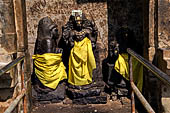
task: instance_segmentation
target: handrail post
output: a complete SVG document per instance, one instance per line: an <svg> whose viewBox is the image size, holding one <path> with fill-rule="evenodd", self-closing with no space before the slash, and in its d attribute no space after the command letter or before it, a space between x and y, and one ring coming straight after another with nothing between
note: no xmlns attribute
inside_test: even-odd
<svg viewBox="0 0 170 113"><path fill-rule="evenodd" d="M132 82L133 84L133 73L132 62L132 58L129 54L130 59L129 60L129 68L130 82L130 86ZM131 86L131 113L135 113L135 105L134 92Z"/></svg>
<svg viewBox="0 0 170 113"><path fill-rule="evenodd" d="M24 69L25 60L22 61L24 62L20 62L21 64L21 87L22 89L26 89L25 86L25 82ZM23 100L23 107L24 113L27 113L27 102L26 95L24 95Z"/></svg>

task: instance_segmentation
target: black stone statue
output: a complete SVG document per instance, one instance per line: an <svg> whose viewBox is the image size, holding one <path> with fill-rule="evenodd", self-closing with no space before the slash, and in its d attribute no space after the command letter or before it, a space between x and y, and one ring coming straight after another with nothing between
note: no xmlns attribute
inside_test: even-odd
<svg viewBox="0 0 170 113"><path fill-rule="evenodd" d="M98 35L98 30L94 22L95 21L90 20L85 17L85 14L82 13L81 10L76 10L75 12L73 11L71 16L70 17L68 22L62 28L62 37L59 45L60 45L61 48L63 48L63 61L66 67L67 67L67 72L69 68L69 56L71 55L71 51L74 46L75 41L76 42L81 42L83 39L88 38L91 42L91 43L93 54L96 48L97 37ZM101 96L102 89L98 87L103 87L104 84L96 84L96 82L92 81L92 83L85 85L75 85L69 84L67 89L67 93L70 98L73 99L73 103L81 104L100 103L106 103L107 99L107 97L105 96ZM92 80L94 80L94 75L93 78ZM78 53L81 54L83 53Z"/></svg>
<svg viewBox="0 0 170 113"><path fill-rule="evenodd" d="M114 91L119 94L122 94L119 92L123 89L126 89L126 91L121 91L124 92L126 94L128 93L127 89L129 89L129 82L120 74L114 69L116 60L118 59L120 53L121 54L127 54L127 48L129 48L134 49L136 45L135 40L133 36L133 32L128 28L126 27L122 27L116 31L118 32L114 33L116 34L116 38L113 40L109 41L109 46L108 57L102 61L102 67L103 79L107 85L106 90L110 92Z"/></svg>
<svg viewBox="0 0 170 113"><path fill-rule="evenodd" d="M119 46L117 42L118 41L110 41L109 45L109 49L108 56L107 58L103 60L102 65L103 81L104 79L105 83L112 87L113 86L116 84L116 81L119 81L117 77L115 75L119 74L114 70L114 66L119 54Z"/></svg>
<svg viewBox="0 0 170 113"><path fill-rule="evenodd" d="M80 41L84 39L86 37L88 37L91 41L93 49L93 51L96 47L96 43L98 34L98 30L94 22L90 20L87 19L83 13L82 16L78 15L71 15L68 22L67 23L67 24L62 27L62 37L59 44L60 47L63 48L63 57L64 61L63 61L68 71L68 61L70 53L71 50L74 45L74 41Z"/></svg>
<svg viewBox="0 0 170 113"><path fill-rule="evenodd" d="M34 53L35 55L37 54L42 55L46 53L62 53L62 49L60 48L58 48L58 44L57 43L59 39L58 31L57 26L49 17L43 17L39 22L38 26L37 37L35 45ZM37 92L37 96L38 100L54 101L63 100L64 98L65 87L63 82L60 82L56 89L52 89L43 85L38 78L35 73L35 69L33 69L32 79L32 83L35 91ZM35 64L34 63L33 68L35 68Z"/></svg>

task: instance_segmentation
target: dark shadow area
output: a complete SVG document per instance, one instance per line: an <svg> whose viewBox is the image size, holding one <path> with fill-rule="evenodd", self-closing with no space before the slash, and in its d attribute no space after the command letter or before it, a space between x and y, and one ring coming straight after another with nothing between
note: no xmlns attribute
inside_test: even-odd
<svg viewBox="0 0 170 113"><path fill-rule="evenodd" d="M11 78L9 73L7 73L3 74L0 78L0 102L4 102L11 98L12 98L14 90L14 88L10 88L12 80L12 78Z"/></svg>
<svg viewBox="0 0 170 113"><path fill-rule="evenodd" d="M133 0L109 0L107 1L108 13L108 41L115 40L119 45L119 53L127 53L125 49L130 48L142 56L143 56L144 37L144 32L143 30L144 26L143 19L144 11L143 0L137 0L139 1ZM135 101L136 109L137 109L139 113L144 113L146 112L145 109L137 97L135 97L136 103ZM126 82L127 87L129 87L129 86Z"/></svg>
<svg viewBox="0 0 170 113"><path fill-rule="evenodd" d="M119 39L125 37L121 34L123 34L127 35L123 32L130 32L130 34L128 37L128 45L132 46L130 48L134 50L136 52L143 56L143 0L137 0L139 1L133 0L109 0L107 1L108 13L108 39L109 41L114 39L117 38ZM122 29L128 29L128 31L127 31ZM120 32L117 34L115 33ZM121 46L120 47L121 49Z"/></svg>

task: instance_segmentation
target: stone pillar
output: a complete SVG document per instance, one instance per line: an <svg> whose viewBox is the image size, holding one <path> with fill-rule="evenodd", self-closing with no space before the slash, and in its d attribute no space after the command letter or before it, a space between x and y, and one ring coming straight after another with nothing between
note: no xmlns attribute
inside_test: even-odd
<svg viewBox="0 0 170 113"><path fill-rule="evenodd" d="M145 52L149 51L148 52L148 57L146 56L150 62L151 62L156 66L158 66L158 58L156 57L158 50L157 52L158 46L158 0L149 0L148 4L149 10L149 23L148 25L149 29L148 37L149 35L148 46L146 47L149 47L147 51L146 49ZM156 111L154 112L160 112L161 110L161 85L160 81L153 73L149 72L150 73L146 76L145 77L145 84L146 82L145 93L146 97L149 102L154 110Z"/></svg>
<svg viewBox="0 0 170 113"><path fill-rule="evenodd" d="M18 69L19 72L18 77L18 82L21 82L18 84L22 84L19 87L20 92L22 88L26 89L26 95L23 100L23 104L21 100L21 102L19 106L20 107L22 104L23 108L27 108L22 110L25 110L24 111L24 113L29 113L31 109L31 81L30 66L29 59L30 59L28 51L28 46L27 29L26 12L26 5L25 0L13 0L14 8L15 24L16 28L17 40L17 57L23 56L23 55L25 56L24 63L23 65L19 64ZM21 70L23 70L23 72L24 73L20 73L20 72ZM18 109L21 110L23 109L21 108ZM20 77L24 76L23 77L23 78ZM22 111L18 111L20 112Z"/></svg>

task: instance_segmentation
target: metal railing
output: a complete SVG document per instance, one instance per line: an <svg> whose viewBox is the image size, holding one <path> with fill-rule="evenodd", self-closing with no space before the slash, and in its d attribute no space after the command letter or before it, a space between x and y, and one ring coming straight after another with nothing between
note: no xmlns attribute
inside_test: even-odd
<svg viewBox="0 0 170 113"><path fill-rule="evenodd" d="M17 97L15 97L17 98L13 100L5 111L4 113L11 113L15 108L23 97L25 96L26 92L26 91L23 87L24 82L23 79L20 81L22 82L21 85L22 90L21 91ZM15 67L15 66L23 61L24 61L25 56L22 56L18 58L8 64L1 69L0 70L0 76L1 76L7 72L8 71ZM22 79L24 75L22 75L23 73L22 63L21 65L21 71L20 69L21 73L21 75L20 75L21 77ZM24 112L26 108L24 106Z"/></svg>
<svg viewBox="0 0 170 113"><path fill-rule="evenodd" d="M0 77L2 75L11 69L19 63L24 60L24 56L20 57L11 62L5 66L1 69L0 70Z"/></svg>
<svg viewBox="0 0 170 113"><path fill-rule="evenodd" d="M129 70L130 74L130 82L132 91L131 94L131 101L132 113L135 113L135 105L134 92L138 98L141 102L147 111L149 113L155 113L155 112L150 105L146 100L142 94L136 86L133 81L132 61L132 57L136 59L138 61L149 70L158 78L165 83L169 85L170 85L170 78L167 74L163 72L155 66L141 56L136 53L132 50L128 48L127 51L130 56L129 64L130 72Z"/></svg>

